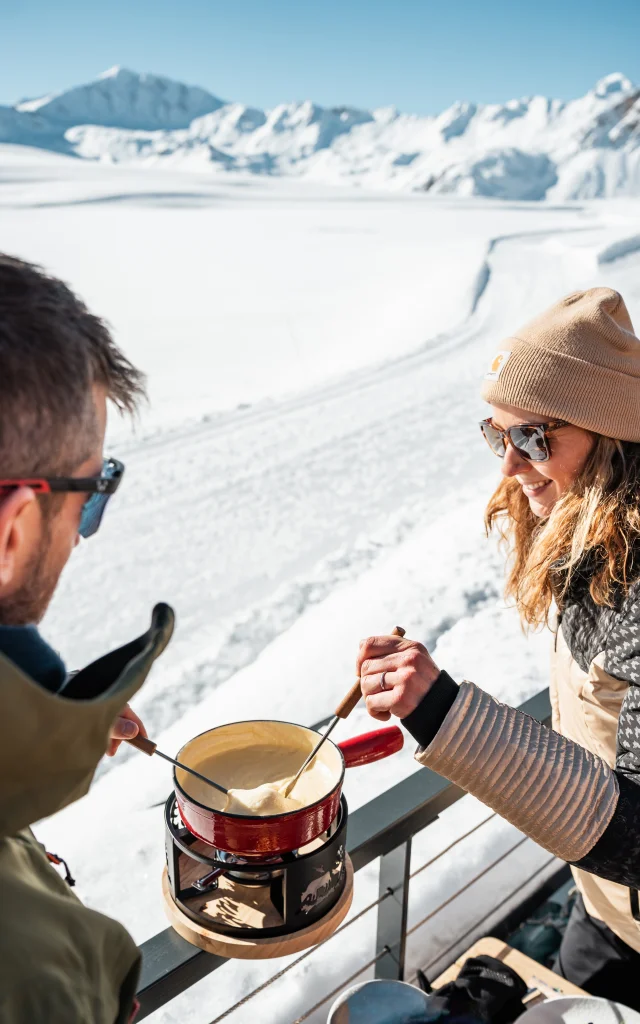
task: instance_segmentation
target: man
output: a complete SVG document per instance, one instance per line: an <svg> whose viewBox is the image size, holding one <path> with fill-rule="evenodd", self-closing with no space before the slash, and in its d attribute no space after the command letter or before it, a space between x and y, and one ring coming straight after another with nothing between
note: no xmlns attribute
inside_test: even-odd
<svg viewBox="0 0 640 1024"><path fill-rule="evenodd" d="M0 726L0 1020L18 1024L129 1024L134 1015L140 954L122 925L82 905L51 863L27 826L84 795L105 748L113 755L122 739L144 729L126 703L139 688L173 632L173 612L165 605L156 606L148 633L71 676L34 627L43 617L61 573L80 536L89 537L98 529L106 504L119 485L125 467L115 460L102 460L108 401L130 414L144 393L143 378L115 345L107 329L65 285L24 262L0 254L0 684L2 695Z"/></svg>

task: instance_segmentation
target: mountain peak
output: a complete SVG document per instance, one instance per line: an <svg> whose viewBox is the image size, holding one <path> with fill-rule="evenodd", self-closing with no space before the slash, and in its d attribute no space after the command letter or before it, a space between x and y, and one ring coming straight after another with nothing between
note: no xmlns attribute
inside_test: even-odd
<svg viewBox="0 0 640 1024"><path fill-rule="evenodd" d="M213 112L223 106L223 102L205 90L152 74L140 73L116 65L101 74L92 82L18 105L16 109L23 113L37 113L64 128L85 124L137 130L165 130L186 129L194 119Z"/></svg>
<svg viewBox="0 0 640 1024"><path fill-rule="evenodd" d="M634 85L625 75L620 72L614 72L604 77L597 82L593 90L594 95L600 98L605 98L613 94L630 92L634 90Z"/></svg>
<svg viewBox="0 0 640 1024"><path fill-rule="evenodd" d="M119 77L123 72L128 75L133 75L134 73L127 70L118 65L115 65L98 75L98 80L110 79Z"/></svg>

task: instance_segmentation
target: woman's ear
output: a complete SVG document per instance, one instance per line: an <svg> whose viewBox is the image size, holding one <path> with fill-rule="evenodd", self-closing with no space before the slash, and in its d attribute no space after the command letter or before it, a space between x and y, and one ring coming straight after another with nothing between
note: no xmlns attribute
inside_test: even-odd
<svg viewBox="0 0 640 1024"><path fill-rule="evenodd" d="M0 502L0 592L12 590L23 566L28 560L39 530L40 519L37 515L36 494L31 488L24 486L11 491Z"/></svg>

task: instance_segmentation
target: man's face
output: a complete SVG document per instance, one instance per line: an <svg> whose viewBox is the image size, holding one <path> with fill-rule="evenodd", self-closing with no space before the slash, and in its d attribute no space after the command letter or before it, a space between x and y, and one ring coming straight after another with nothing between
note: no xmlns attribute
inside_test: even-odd
<svg viewBox="0 0 640 1024"><path fill-rule="evenodd" d="M67 493L53 499L57 503L51 517L45 514L42 503L28 488L21 488L0 502L0 625L23 625L39 622L44 615L58 583L61 573L80 538L78 532L82 510L87 495L83 493ZM95 388L94 392L97 426L94 449L90 457L75 468L71 475L75 477L90 477L100 475L103 463L103 450L107 416L106 399L103 389Z"/></svg>

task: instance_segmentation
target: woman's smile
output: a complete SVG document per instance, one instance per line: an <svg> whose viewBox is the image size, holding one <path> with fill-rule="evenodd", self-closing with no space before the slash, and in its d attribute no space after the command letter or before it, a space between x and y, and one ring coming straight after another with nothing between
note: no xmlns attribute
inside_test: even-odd
<svg viewBox="0 0 640 1024"><path fill-rule="evenodd" d="M527 481L521 479L518 476L517 479L520 484L525 495L529 498L539 496L541 491L549 486L552 482L551 480Z"/></svg>

